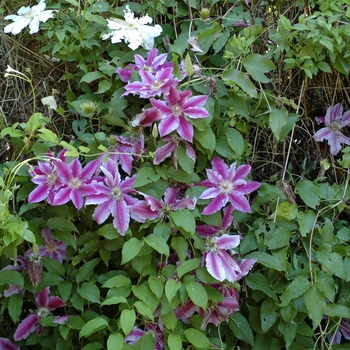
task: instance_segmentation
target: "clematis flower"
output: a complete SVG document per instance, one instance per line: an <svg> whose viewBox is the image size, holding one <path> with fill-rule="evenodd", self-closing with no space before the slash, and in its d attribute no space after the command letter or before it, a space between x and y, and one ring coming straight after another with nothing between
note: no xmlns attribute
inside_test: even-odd
<svg viewBox="0 0 350 350"><path fill-rule="evenodd" d="M206 118L209 114L203 106L206 102L209 96L203 95L191 97L192 92L188 90L183 91L179 91L170 86L169 95L164 96L164 101L153 99L149 99L154 108L158 108L162 114L162 119L159 125L159 131L161 138L175 130L186 141L192 142L193 138L193 124L186 118L191 118L195 119L200 118Z"/></svg>
<svg viewBox="0 0 350 350"><path fill-rule="evenodd" d="M66 150L65 149L59 153L56 158L51 152L47 152L47 156L50 162L42 162L38 161L38 165L33 167L29 172L32 177L31 181L38 185L28 196L28 202L33 203L40 202L46 199L49 204L53 205L55 196L58 190L62 185L62 183L59 178L56 170L56 166L57 162L66 162L66 158L65 154Z"/></svg>
<svg viewBox="0 0 350 350"><path fill-rule="evenodd" d="M191 199L187 197L180 199L177 198L179 188L170 187L166 189L164 196L164 200L158 200L150 195L143 194L145 201L138 201L137 203L130 207L131 211L131 216L139 222L144 222L147 220L153 220L159 218L162 220L169 217L170 213L177 210L186 208L192 211L195 207L196 199Z"/></svg>
<svg viewBox="0 0 350 350"><path fill-rule="evenodd" d="M123 96L130 94L138 95L142 98L148 98L163 95L161 94L167 95L170 88L176 86L178 82L178 79L174 78L173 73L172 75L173 69L172 67L168 67L158 71L154 74L144 70L139 71L141 81L135 81L124 86L126 91Z"/></svg>
<svg viewBox="0 0 350 350"><path fill-rule="evenodd" d="M147 334L151 334L155 340L154 350L161 350L165 348L163 333L160 326L159 325L159 321L158 323L150 324L146 324L145 329L146 330L141 330L141 329L135 326L133 328L131 332L125 337L124 341L129 344L131 345L135 345L140 338Z"/></svg>
<svg viewBox="0 0 350 350"><path fill-rule="evenodd" d="M162 69L169 67L173 67L172 61L165 63L167 57L166 53L158 55L158 49L154 48L147 53L147 57L145 60L141 55L135 54L135 64L129 64L124 68L118 68L116 72L120 77L123 82L129 82L133 71L147 71L152 74L153 74Z"/></svg>
<svg viewBox="0 0 350 350"><path fill-rule="evenodd" d="M315 141L320 142L326 139L330 147L330 154L334 155L338 154L341 149L341 145L342 143L350 145L350 138L341 133L341 129L349 125L350 125L350 110L342 114L343 109L341 104L339 103L334 106L331 106L328 108L325 116L316 118L317 123L324 123L325 127L322 128L315 133L313 137Z"/></svg>
<svg viewBox="0 0 350 350"><path fill-rule="evenodd" d="M20 350L20 348L11 342L8 338L4 338L0 337L0 349L3 350Z"/></svg>
<svg viewBox="0 0 350 350"><path fill-rule="evenodd" d="M206 169L208 179L196 184L209 188L202 193L202 195L198 198L203 199L209 199L214 198L209 205L204 208L202 214L207 215L213 214L222 208L229 202L234 206L234 208L242 212L250 212L250 206L248 201L245 197L245 195L250 193L257 189L261 184L257 182L243 180L247 176L251 169L250 165L241 165L236 170L236 163L231 164L229 168L223 160L215 156L212 161L212 169Z"/></svg>
<svg viewBox="0 0 350 350"><path fill-rule="evenodd" d="M219 237L212 237L208 236L206 240L206 251L203 255L203 260L205 261L206 267L210 275L220 281L224 281L226 279L231 282L238 281L241 270L239 266L235 260L224 250L230 250L237 247L240 242L240 236L236 235L224 234Z"/></svg>
<svg viewBox="0 0 350 350"><path fill-rule="evenodd" d="M345 318L344 317L341 321L339 328L338 327L336 331L337 332L328 334L327 337L331 345L336 344L341 344L342 338L342 337L347 340L350 340L350 320Z"/></svg>
<svg viewBox="0 0 350 350"><path fill-rule="evenodd" d="M16 257L17 261L17 265L9 265L3 268L2 270L13 270L18 272L22 272L22 271L27 269L27 262L26 258L20 255ZM3 292L4 297L9 297L22 291L26 291L22 288L16 285L12 284L10 284L8 289Z"/></svg>
<svg viewBox="0 0 350 350"><path fill-rule="evenodd" d="M36 313L28 316L20 323L15 332L14 336L14 340L17 341L27 338L29 334L36 330L38 334L42 334L43 328L39 323L41 318L42 319L52 314L50 313L60 307L66 306L62 299L56 296L49 297L50 292L50 288L46 287L45 289L38 293L35 299L36 300L37 308Z"/></svg>
<svg viewBox="0 0 350 350"><path fill-rule="evenodd" d="M62 263L65 258L66 260L66 250L67 246L64 242L56 240L52 235L49 227L45 227L41 232L45 240L45 246L40 246L39 249L39 253L41 256L45 256L51 258L52 258Z"/></svg>
<svg viewBox="0 0 350 350"><path fill-rule="evenodd" d="M182 139L177 135L172 135L163 138L162 140L166 142L164 145L157 148L155 154L154 160L154 164L159 164L164 161L167 157L170 157L173 153L173 162L176 169L178 168L178 163L176 153L179 145L182 141L184 143L186 150L186 155L190 158L195 162L196 160L196 156L195 152L188 142Z"/></svg>
<svg viewBox="0 0 350 350"><path fill-rule="evenodd" d="M103 223L111 214L114 217L113 224L117 231L123 236L129 227L130 217L130 207L137 202L137 199L130 196L129 193L133 193L135 192L132 187L136 176L130 177L132 178L126 177L122 182L118 169L118 164L111 159L108 159L107 162L100 166L105 178L104 183L94 181L95 190L94 193L89 194L86 199L86 205L97 204L97 206L93 214L93 219L99 224Z"/></svg>
<svg viewBox="0 0 350 350"><path fill-rule="evenodd" d="M14 22L7 25L4 29L4 33L11 33L15 35L19 34L25 27L29 26L30 29L29 34L33 34L39 32L39 22L47 22L47 20L53 17L56 10L45 10L46 6L45 0L41 0L38 4L32 7L27 7L23 6L17 11L18 15L9 15L4 18L4 20L11 20Z"/></svg>
<svg viewBox="0 0 350 350"><path fill-rule="evenodd" d="M97 164L97 160L91 161L83 168L80 162L77 158L74 158L72 162L68 164L63 162L56 162L56 170L62 184L61 188L56 193L53 201L53 205L62 205L71 200L74 205L79 211L83 205L83 197L95 193L95 188L91 183L91 179L95 172Z"/></svg>
<svg viewBox="0 0 350 350"><path fill-rule="evenodd" d="M107 25L111 32L102 36L102 39L105 40L111 38L111 43L120 43L123 39L132 50L136 50L140 45L146 50L151 50L154 45L154 38L159 36L162 32L162 29L160 25L150 26L146 24L152 24L152 18L147 15L143 17L137 18L134 17L134 14L126 4L124 12L124 20L116 19L117 18L107 20Z"/></svg>

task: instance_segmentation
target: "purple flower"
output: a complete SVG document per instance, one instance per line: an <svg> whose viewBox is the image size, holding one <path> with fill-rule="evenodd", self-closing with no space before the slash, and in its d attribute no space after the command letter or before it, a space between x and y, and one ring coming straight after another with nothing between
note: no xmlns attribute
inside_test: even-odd
<svg viewBox="0 0 350 350"><path fill-rule="evenodd" d="M342 318L339 328L338 327L336 331L337 332L328 334L327 337L331 345L336 344L340 344L343 336L346 340L350 340L350 324L349 319Z"/></svg>
<svg viewBox="0 0 350 350"><path fill-rule="evenodd" d="M56 192L53 202L54 205L62 205L71 200L74 205L79 211L83 205L83 197L95 193L95 188L91 183L91 179L95 172L97 164L97 160L90 161L83 169L80 161L75 157L72 162L68 164L63 162L57 162L56 167L58 175L62 184L61 188Z"/></svg>
<svg viewBox="0 0 350 350"><path fill-rule="evenodd" d="M7 338L0 338L0 349L3 350L20 350L20 348L14 344Z"/></svg>
<svg viewBox="0 0 350 350"><path fill-rule="evenodd" d="M176 135L172 135L170 136L164 137L162 140L166 142L164 145L157 148L155 153L154 164L159 164L164 161L167 157L170 157L172 153L173 155L173 162L176 169L178 168L178 164L176 152L180 143L183 142L186 148L186 155L190 158L195 162L196 160L196 156L195 152L188 142Z"/></svg>
<svg viewBox="0 0 350 350"><path fill-rule="evenodd" d="M148 98L156 96L159 96L163 94L167 95L170 88L177 85L178 81L172 74L174 68L168 67L158 71L154 74L144 70L139 71L141 81L136 81L128 84L124 87L126 91L123 95L127 95L131 93L135 95L140 95L141 98Z"/></svg>
<svg viewBox="0 0 350 350"><path fill-rule="evenodd" d="M146 127L150 126L155 122L161 119L163 117L162 116L159 110L154 108L147 108L149 109L144 109L143 108L142 113L138 114L132 119L131 123L132 127L137 128L142 127Z"/></svg>
<svg viewBox="0 0 350 350"><path fill-rule="evenodd" d="M330 153L335 156L341 149L341 143L349 145L350 143L350 138L341 133L341 129L349 125L350 123L350 110L342 114L343 109L341 104L339 103L334 106L331 106L328 108L325 116L316 118L317 123L324 123L325 127L322 128L315 133L313 137L315 141L320 142L326 139L330 147Z"/></svg>
<svg viewBox="0 0 350 350"><path fill-rule="evenodd" d="M145 201L139 201L131 207L131 216L136 220L140 222L144 222L147 220L153 220L159 218L162 220L169 217L170 213L177 210L186 208L190 210L194 209L196 203L196 199L191 199L187 197L180 199L177 198L179 190L179 188L170 187L166 189L164 196L164 200L158 200L150 195L143 194Z"/></svg>
<svg viewBox="0 0 350 350"><path fill-rule="evenodd" d="M209 199L214 198L209 205L204 208L202 214L207 215L213 214L222 208L229 202L234 206L234 208L242 212L250 212L250 206L248 201L245 197L245 195L250 193L257 189L261 184L257 182L243 180L247 176L251 169L250 165L241 165L236 170L236 163L231 164L229 168L223 160L215 156L212 161L212 169L206 169L208 179L196 184L209 188L202 193L202 195L198 198L203 199Z"/></svg>
<svg viewBox="0 0 350 350"><path fill-rule="evenodd" d="M17 264L15 265L9 265L3 268L2 270L12 270L20 272L27 269L27 261L25 257L19 255L16 259L17 259ZM24 290L24 289L16 285L10 284L8 289L3 292L4 297L9 297L15 294L17 294Z"/></svg>
<svg viewBox="0 0 350 350"><path fill-rule="evenodd" d="M27 338L29 334L33 332L36 328L38 333L42 333L42 327L39 323L41 319L46 317L50 315L52 311L56 310L56 308L62 307L66 306L62 299L56 296L49 297L50 289L51 288L47 287L37 294L36 298L37 309L36 313L28 316L20 323L15 332L14 336L14 340L17 341Z"/></svg>
<svg viewBox="0 0 350 350"><path fill-rule="evenodd" d="M47 198L48 203L52 205L54 201L55 194L60 187L61 183L56 171L56 165L58 161L66 162L65 154L66 150L65 149L58 154L57 158L53 156L51 152L48 152L47 156L50 158L50 162L41 162L39 161L37 166L34 166L32 171L29 172L32 177L31 181L38 185L29 195L28 200L31 203L39 202Z"/></svg>
<svg viewBox="0 0 350 350"><path fill-rule="evenodd" d="M215 278L220 281L224 281L226 279L231 282L234 282L238 280L241 273L241 269L235 260L224 250L230 250L237 247L240 242L240 236L238 235L223 234L222 236L218 237L212 237L208 236L206 242L206 251L203 256L209 274Z"/></svg>
<svg viewBox="0 0 350 350"><path fill-rule="evenodd" d="M135 192L132 187L135 179L135 175L131 178L127 177L122 182L118 169L118 164L109 158L105 164L101 165L101 169L105 177L104 183L94 181L95 189L94 193L87 196L86 200L86 204L98 204L93 214L94 220L99 224L103 223L111 214L114 217L113 224L117 231L123 236L129 227L130 217L130 206L136 203L137 199L130 196L128 193L133 193Z"/></svg>
<svg viewBox="0 0 350 350"><path fill-rule="evenodd" d="M209 114L203 106L206 102L209 96L203 95L191 97L192 92L188 90L182 91L178 91L172 86L169 91L169 95L165 96L163 101L152 99L150 101L154 108L158 108L162 114L162 119L159 125L159 131L161 138L175 130L176 130L181 137L187 141L192 142L193 138L193 124L185 118L191 118L195 119L200 118L206 118Z"/></svg>
<svg viewBox="0 0 350 350"><path fill-rule="evenodd" d="M66 250L67 246L64 242L56 240L52 235L49 227L45 227L41 232L43 237L45 240L45 246L40 246L39 249L39 255L44 256L55 259L61 263L63 262L63 259L66 259Z"/></svg>
<svg viewBox="0 0 350 350"><path fill-rule="evenodd" d="M125 342L131 345L135 345L140 338L147 334L151 334L155 340L154 350L161 350L165 348L163 333L161 329L160 330L159 321L157 325L157 323L151 324L146 324L145 329L144 331L137 327L133 327L132 331L124 338Z"/></svg>

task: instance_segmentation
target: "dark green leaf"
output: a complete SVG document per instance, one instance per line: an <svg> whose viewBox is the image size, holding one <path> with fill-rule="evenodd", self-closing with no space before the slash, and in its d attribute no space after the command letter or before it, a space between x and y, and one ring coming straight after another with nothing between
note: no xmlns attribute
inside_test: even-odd
<svg viewBox="0 0 350 350"><path fill-rule="evenodd" d="M237 338L242 340L253 346L254 344L254 338L253 333L250 326L248 322L244 316L238 312L235 313L235 314L229 317L229 326L232 331Z"/></svg>

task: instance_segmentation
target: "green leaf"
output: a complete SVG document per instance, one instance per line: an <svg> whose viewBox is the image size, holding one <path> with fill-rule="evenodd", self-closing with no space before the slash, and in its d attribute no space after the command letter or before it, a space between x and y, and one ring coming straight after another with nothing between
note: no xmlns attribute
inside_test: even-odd
<svg viewBox="0 0 350 350"><path fill-rule="evenodd" d="M210 157L214 151L216 143L216 138L210 126L209 128L209 125L205 131L199 131L195 129L194 132L194 139L199 142L202 147L208 152L206 152Z"/></svg>
<svg viewBox="0 0 350 350"><path fill-rule="evenodd" d="M122 265L131 260L139 253L144 244L144 241L133 237L123 245L122 252L122 259L121 263Z"/></svg>
<svg viewBox="0 0 350 350"><path fill-rule="evenodd" d="M257 91L254 85L247 74L236 69L229 69L224 71L224 73L222 77L223 81L229 83L237 85L252 98L256 98L257 96Z"/></svg>
<svg viewBox="0 0 350 350"><path fill-rule="evenodd" d="M170 350L182 350L182 341L180 336L176 334L169 334L167 342L167 344Z"/></svg>
<svg viewBox="0 0 350 350"><path fill-rule="evenodd" d="M59 262L56 260L52 258L43 257L44 263L45 268L49 271L47 272L53 273L61 277L65 275L65 269L63 265Z"/></svg>
<svg viewBox="0 0 350 350"><path fill-rule="evenodd" d="M163 323L169 331L170 330L174 330L176 327L177 323L177 319L173 311L171 311L164 315L161 315L161 319Z"/></svg>
<svg viewBox="0 0 350 350"><path fill-rule="evenodd" d="M325 312L326 303L326 299L324 295L319 291L315 285L311 285L308 290L304 293L303 298L305 302L308 313L308 316L312 319L313 329L316 329L322 320Z"/></svg>
<svg viewBox="0 0 350 350"><path fill-rule="evenodd" d="M103 301L101 305L115 305L119 304L124 303L126 304L127 302L126 298L123 296L113 296L115 297L108 298Z"/></svg>
<svg viewBox="0 0 350 350"><path fill-rule="evenodd" d="M184 144L180 144L178 148L177 147L176 155L178 162L182 169L189 174L193 173L194 169L194 160L187 155L186 152L186 148Z"/></svg>
<svg viewBox="0 0 350 350"><path fill-rule="evenodd" d="M100 303L100 291L98 287L93 283L89 282L84 282L81 287L78 287L77 290L80 295L87 300L93 303L101 304Z"/></svg>
<svg viewBox="0 0 350 350"><path fill-rule="evenodd" d="M248 322L244 316L238 312L235 313L235 314L229 317L229 326L233 333L237 338L242 340L253 346L254 344L254 338L253 333L250 326Z"/></svg>
<svg viewBox="0 0 350 350"><path fill-rule="evenodd" d="M280 297L281 301L280 305L278 306L284 307L288 305L292 300L297 298L305 293L308 288L310 287L310 283L308 279L304 277L299 277L292 281L287 287Z"/></svg>
<svg viewBox="0 0 350 350"><path fill-rule="evenodd" d="M92 260L87 262L81 267L80 268L76 276L76 281L79 285L82 281L85 281L89 279L92 275L94 273L94 269L101 260L100 258L96 258Z"/></svg>
<svg viewBox="0 0 350 350"><path fill-rule="evenodd" d="M52 143L56 144L57 142L58 144L58 138L56 134L50 130L45 128L42 128L38 130L38 137L42 140Z"/></svg>
<svg viewBox="0 0 350 350"><path fill-rule="evenodd" d="M8 306L8 311L11 318L14 323L18 323L17 322L22 310L23 301L23 297L21 293L19 294L15 294L11 296L10 295Z"/></svg>
<svg viewBox="0 0 350 350"><path fill-rule="evenodd" d="M298 328L298 324L290 322L291 323L287 323L283 320L280 320L279 324L278 325L278 330L283 334L286 345L286 349L288 350L290 347L292 343L295 338L297 329Z"/></svg>
<svg viewBox="0 0 350 350"><path fill-rule="evenodd" d="M156 236L153 234L147 235L149 236L144 237L144 239L148 246L149 246L158 252L158 253L163 254L167 257L168 257L170 253L168 244L167 243L162 236Z"/></svg>
<svg viewBox="0 0 350 350"><path fill-rule="evenodd" d="M299 212L297 216L297 221L298 219L300 233L302 237L306 237L307 234L310 233L314 225L316 216L315 212L310 210L308 210L304 212Z"/></svg>
<svg viewBox="0 0 350 350"><path fill-rule="evenodd" d="M159 175L155 173L153 168L144 166L146 167L143 167L137 172L133 187L136 188L141 187L150 183L154 183L158 181L160 177Z"/></svg>
<svg viewBox="0 0 350 350"><path fill-rule="evenodd" d="M247 255L246 258L253 258L257 259L259 263L265 266L274 270L281 271L285 271L285 267L283 261L276 256L274 256L264 252L254 252Z"/></svg>
<svg viewBox="0 0 350 350"><path fill-rule="evenodd" d="M310 181L308 180L304 180L299 182L295 185L295 192L299 195L306 205L312 208L312 209L316 209L316 208L319 203L320 197L320 193L319 188Z"/></svg>
<svg viewBox="0 0 350 350"><path fill-rule="evenodd" d="M110 334L107 341L107 350L122 350L122 349L124 345L124 340L123 336L119 333L117 334Z"/></svg>
<svg viewBox="0 0 350 350"><path fill-rule="evenodd" d="M184 334L186 338L190 343L194 345L195 348L200 349L206 349L210 348L210 343L207 337L200 331L196 329L192 328L189 328L184 331Z"/></svg>
<svg viewBox="0 0 350 350"><path fill-rule="evenodd" d="M250 272L245 279L246 282L249 288L253 290L259 290L263 292L268 296L272 298L276 303L277 301L276 293L273 291L272 287L265 276L263 274L256 272Z"/></svg>
<svg viewBox="0 0 350 350"><path fill-rule="evenodd" d="M84 337L88 337L94 333L95 333L104 329L107 327L108 327L108 322L105 318L99 317L95 317L95 318L89 321L84 325L79 333L79 338Z"/></svg>
<svg viewBox="0 0 350 350"><path fill-rule="evenodd" d="M187 256L188 248L188 244L185 238L181 236L174 236L171 241L171 246L176 252L181 262L184 262Z"/></svg>
<svg viewBox="0 0 350 350"><path fill-rule="evenodd" d="M335 58L335 60L333 63L333 67L341 73L346 76L348 76L350 71L350 65L349 58L339 53L338 53Z"/></svg>
<svg viewBox="0 0 350 350"><path fill-rule="evenodd" d="M145 316L153 322L154 322L154 317L153 313L148 305L143 301L136 301L134 304L135 307L139 313L141 315Z"/></svg>
<svg viewBox="0 0 350 350"><path fill-rule="evenodd" d="M200 259L198 258L193 258L195 259L190 259L183 262L177 267L177 274L179 278L180 278L186 274L187 273L195 270L199 267L200 263Z"/></svg>
<svg viewBox="0 0 350 350"><path fill-rule="evenodd" d="M102 286L102 288L116 288L126 286L130 286L131 284L131 283L130 279L124 276L120 275L119 276L115 276L107 280Z"/></svg>
<svg viewBox="0 0 350 350"><path fill-rule="evenodd" d="M66 231L73 231L78 233L79 232L74 224L70 221L62 217L56 217L48 219L47 224L51 229L54 229Z"/></svg>
<svg viewBox="0 0 350 350"><path fill-rule="evenodd" d="M170 279L166 282L165 287L165 295L170 304L172 300L173 299L177 292L181 287L182 283L173 279Z"/></svg>
<svg viewBox="0 0 350 350"><path fill-rule="evenodd" d="M275 301L273 301L273 300L269 298L264 300L261 306L260 316L261 326L263 332L267 332L273 325L276 321L279 315L276 311L276 306Z"/></svg>
<svg viewBox="0 0 350 350"><path fill-rule="evenodd" d="M22 287L24 286L24 279L22 275L18 272L14 270L1 270L0 273L0 285L8 285L13 284L17 286Z"/></svg>
<svg viewBox="0 0 350 350"><path fill-rule="evenodd" d="M45 119L41 113L34 113L29 119L26 124L25 129L28 133L32 134L33 133L41 127Z"/></svg>
<svg viewBox="0 0 350 350"><path fill-rule="evenodd" d="M189 237L191 237L194 235L195 231L196 224L193 215L189 210L185 209L181 209L171 213L170 217L175 226L184 234Z"/></svg>
<svg viewBox="0 0 350 350"><path fill-rule="evenodd" d="M292 234L291 230L289 230L283 227L277 227L277 229L272 232L271 236L268 237L265 241L265 242L267 246L270 250L275 250L283 247L289 245L290 237L291 239Z"/></svg>
<svg viewBox="0 0 350 350"><path fill-rule="evenodd" d="M159 300L161 299L163 294L164 288L165 277L163 275L153 276L155 275L150 275L148 279L148 283L151 290Z"/></svg>
<svg viewBox="0 0 350 350"><path fill-rule="evenodd" d="M276 67L271 60L267 57L262 55L256 54L248 54L243 60L243 65L247 71L252 77L255 80L262 83L267 83L271 81L271 79L266 77L265 74L272 70L276 69Z"/></svg>
<svg viewBox="0 0 350 350"><path fill-rule="evenodd" d="M58 283L58 288L60 295L64 302L67 302L68 299L71 294L72 288L72 283L69 281L62 281L59 285Z"/></svg>
<svg viewBox="0 0 350 350"><path fill-rule="evenodd" d="M120 321L121 327L123 331L126 336L130 333L134 325L135 325L136 317L135 311L132 309L125 309L121 312Z"/></svg>
<svg viewBox="0 0 350 350"><path fill-rule="evenodd" d="M329 316L330 317L334 317L349 318L349 308L343 305L327 304L326 303L325 310L325 315Z"/></svg>
<svg viewBox="0 0 350 350"><path fill-rule="evenodd" d="M186 286L186 290L190 298L193 302L195 305L199 306L205 310L207 306L208 302L208 297L207 293L205 289L200 283L194 281L190 281Z"/></svg>
<svg viewBox="0 0 350 350"><path fill-rule="evenodd" d="M280 109L275 108L270 112L269 117L269 123L271 130L278 141L280 141L280 135L283 128L287 123L288 121L288 112L286 108L285 107L281 107Z"/></svg>
<svg viewBox="0 0 350 350"><path fill-rule="evenodd" d="M87 73L81 78L80 83L84 82L89 83L98 79L106 77L104 75L104 74L99 71L95 71L93 72L89 72Z"/></svg>
<svg viewBox="0 0 350 350"><path fill-rule="evenodd" d="M341 278L341 279L345 279L346 274L343 259L338 253L332 252L332 246L329 244L323 243L318 249L316 253L317 258L319 261L328 272L328 273L333 274Z"/></svg>
<svg viewBox="0 0 350 350"><path fill-rule="evenodd" d="M244 140L240 132L233 128L228 128L228 130L226 130L226 135L228 144L230 147L235 153L237 158L241 157L244 151Z"/></svg>

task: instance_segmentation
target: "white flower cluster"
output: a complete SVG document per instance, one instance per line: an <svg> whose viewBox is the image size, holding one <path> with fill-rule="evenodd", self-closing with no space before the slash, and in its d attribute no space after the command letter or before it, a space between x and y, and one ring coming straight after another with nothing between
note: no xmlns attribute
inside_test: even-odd
<svg viewBox="0 0 350 350"><path fill-rule="evenodd" d="M12 20L13 22L5 27L4 30L5 33L11 33L15 35L20 33L24 27L29 26L30 30L29 33L32 34L39 32L39 22L45 22L54 16L55 10L45 10L46 6L45 0L41 0L38 5L31 7L27 7L23 6L17 11L18 15L9 15L4 18L4 20Z"/></svg>
<svg viewBox="0 0 350 350"><path fill-rule="evenodd" d="M124 40L132 50L136 50L140 46L147 50L151 50L154 45L154 38L160 35L162 31L161 25L150 26L146 24L152 23L152 18L147 15L143 17L137 18L134 17L134 13L130 9L127 4L124 11L124 16L125 20L116 19L116 18L107 20L109 29L113 31L102 36L102 39L105 40L111 38L111 43L118 43Z"/></svg>

